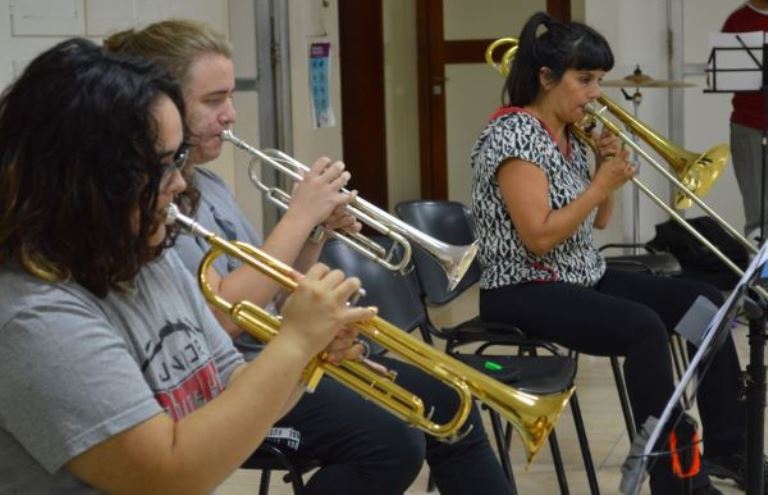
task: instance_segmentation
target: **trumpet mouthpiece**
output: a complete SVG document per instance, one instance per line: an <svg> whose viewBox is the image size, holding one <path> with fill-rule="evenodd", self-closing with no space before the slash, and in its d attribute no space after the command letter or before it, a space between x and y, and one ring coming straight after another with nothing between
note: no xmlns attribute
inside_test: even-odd
<svg viewBox="0 0 768 495"><path fill-rule="evenodd" d="M171 202L165 209L165 223L168 225L174 224L179 216L179 211L178 206Z"/></svg>

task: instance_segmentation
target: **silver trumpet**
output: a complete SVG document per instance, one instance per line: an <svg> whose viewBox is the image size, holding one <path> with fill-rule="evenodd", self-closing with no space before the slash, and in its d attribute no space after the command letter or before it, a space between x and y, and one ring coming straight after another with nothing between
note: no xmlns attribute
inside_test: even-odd
<svg viewBox="0 0 768 495"><path fill-rule="evenodd" d="M478 249L477 240L470 245L458 246L445 243L422 232L358 196L347 205L348 212L362 222L393 241L392 247L388 250L362 234L329 230L325 231L328 236L338 239L365 256L392 271L405 272L411 260L413 244L424 250L438 262L444 271L449 281L449 290L453 290L463 277L473 261ZM262 150L255 148L236 136L231 130L224 130L221 135L222 139L249 153L253 158L249 165L249 176L253 184L261 190L269 201L283 210L287 210L291 199L290 194L276 187L269 187L261 181L259 163L266 163L289 177L295 182L302 181L304 173L309 172L309 167L281 151L272 149ZM341 191L350 194L346 188Z"/></svg>

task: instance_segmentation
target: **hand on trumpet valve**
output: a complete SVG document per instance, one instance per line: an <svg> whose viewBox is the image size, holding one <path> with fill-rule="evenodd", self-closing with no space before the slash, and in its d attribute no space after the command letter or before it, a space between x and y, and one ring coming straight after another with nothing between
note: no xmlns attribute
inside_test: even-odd
<svg viewBox="0 0 768 495"><path fill-rule="evenodd" d="M291 339L292 347L302 352L307 359L321 352L326 352L326 360L334 362L347 358L358 358L363 349L355 342L356 332L348 328L354 323L370 319L376 315L376 308L351 306L347 304L350 298L360 290L360 280L354 277L346 278L340 270L332 270L325 265L319 263L312 266L304 276L296 275L298 286L285 301L282 310L283 319L280 331L276 338Z"/></svg>
<svg viewBox="0 0 768 495"><path fill-rule="evenodd" d="M357 196L357 192L356 190L349 193L347 203L337 206L321 225L328 230L344 231L352 233L358 233L362 230L362 225L353 214L352 215L346 207L348 203L352 202Z"/></svg>
<svg viewBox="0 0 768 495"><path fill-rule="evenodd" d="M345 169L344 163L339 161L333 162L328 157L322 157L315 162L303 176L302 180L294 184L290 202L289 212L293 211L298 213L302 219L312 222L312 226L323 223L338 206L347 204L349 200L341 190L348 182L351 176Z"/></svg>

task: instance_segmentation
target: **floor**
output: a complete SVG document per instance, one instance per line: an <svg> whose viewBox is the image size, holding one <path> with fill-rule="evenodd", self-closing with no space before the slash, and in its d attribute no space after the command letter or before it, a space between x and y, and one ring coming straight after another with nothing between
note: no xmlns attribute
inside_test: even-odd
<svg viewBox="0 0 768 495"><path fill-rule="evenodd" d="M611 372L609 359L581 356L577 381L578 395L602 494L617 494L621 476L620 467L628 452L629 444L616 393L614 378ZM512 456L517 487L520 494L555 494L559 491L548 448L544 448L529 468L525 469L525 461L520 446L513 443ZM556 429L565 464L571 495L589 494L587 482L569 408L563 414ZM476 312L477 302L477 292L470 290L448 306L430 312L437 324L448 324L468 318ZM221 495L250 495L258 493L259 472L240 470L231 476L217 492ZM744 368L748 359L748 347L745 327L739 326L733 332ZM406 494L421 495L427 493L427 470L425 467ZM270 495L288 495L293 493L289 486L285 484L277 472L272 478ZM714 480L717 487L726 495L743 493L731 482ZM647 482L640 493L649 494Z"/></svg>

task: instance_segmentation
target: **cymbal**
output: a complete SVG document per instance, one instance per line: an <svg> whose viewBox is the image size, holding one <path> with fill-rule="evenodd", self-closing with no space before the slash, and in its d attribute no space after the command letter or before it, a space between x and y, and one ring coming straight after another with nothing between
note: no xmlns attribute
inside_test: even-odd
<svg viewBox="0 0 768 495"><path fill-rule="evenodd" d="M620 88L629 87L672 88L692 87L696 85L682 81L666 80L657 80L643 73L638 65L633 73L621 79L611 80L606 80L601 82L601 86L606 87L618 87Z"/></svg>

